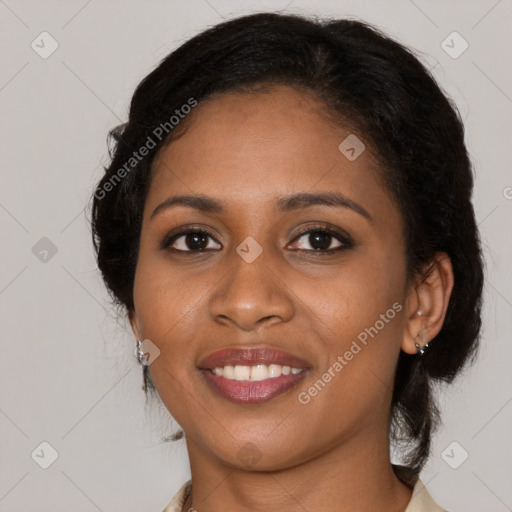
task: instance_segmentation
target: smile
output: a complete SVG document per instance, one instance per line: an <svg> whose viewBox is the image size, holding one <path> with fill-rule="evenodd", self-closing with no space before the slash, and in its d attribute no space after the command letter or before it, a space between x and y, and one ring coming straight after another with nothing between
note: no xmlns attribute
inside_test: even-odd
<svg viewBox="0 0 512 512"><path fill-rule="evenodd" d="M307 371L302 369L293 368L293 374L290 367L283 367L283 371L288 368L289 374L283 373L278 376L269 377L258 380L245 380L218 375L210 370L200 370L209 386L217 393L224 398L235 403L245 403L247 404L264 402L276 397L297 386L303 379ZM228 366L223 369L230 368L234 372L239 368L238 372L247 374L253 372L255 367L243 367L245 366L231 367ZM257 373L262 370L256 370Z"/></svg>
<svg viewBox="0 0 512 512"><path fill-rule="evenodd" d="M260 381L279 377L282 375L296 375L304 370L301 368L297 368L275 364L266 365L264 364L260 364L253 366L243 366L237 365L235 366L229 365L222 367L215 367L212 371L215 375L223 377L230 380L247 381Z"/></svg>
<svg viewBox="0 0 512 512"><path fill-rule="evenodd" d="M267 401L297 386L303 379L309 369L308 363L302 359L284 352L266 347L251 348L244 347L221 350L204 359L199 367L204 378L211 389L224 398L234 403L258 403Z"/></svg>

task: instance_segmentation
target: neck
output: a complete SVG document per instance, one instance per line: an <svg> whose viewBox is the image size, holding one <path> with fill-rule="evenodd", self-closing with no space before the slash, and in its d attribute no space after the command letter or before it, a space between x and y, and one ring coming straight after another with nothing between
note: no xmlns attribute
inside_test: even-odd
<svg viewBox="0 0 512 512"><path fill-rule="evenodd" d="M387 440L359 436L350 443L341 443L335 446L329 446L323 453L291 467L274 471L248 471L225 464L217 458L205 453L194 441L187 437L187 446L189 454L193 486L191 499L186 504L186 511L192 506L200 512L211 512L221 510L233 510L261 512L274 508L290 511L319 510L330 510L366 512L404 510L411 499L412 491L396 477L391 465Z"/></svg>

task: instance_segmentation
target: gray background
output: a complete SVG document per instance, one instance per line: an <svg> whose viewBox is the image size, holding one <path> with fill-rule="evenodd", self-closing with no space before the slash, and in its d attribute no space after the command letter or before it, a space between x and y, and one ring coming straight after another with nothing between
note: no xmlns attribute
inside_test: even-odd
<svg viewBox="0 0 512 512"><path fill-rule="evenodd" d="M128 103L136 85L168 52L204 28L236 15L263 10L284 10L295 13L357 17L375 24L394 37L420 52L447 93L456 101L467 127L467 143L476 168L475 208L483 239L488 276L485 292L483 344L477 365L439 395L445 424L435 438L432 457L421 476L434 498L451 512L512 511L512 446L511 326L512 310L510 218L512 206L511 145L511 0L491 1L277 1L191 0L184 2L154 1L40 1L0 0L2 66L0 84L2 171L0 201L2 260L0 271L1 342L0 395L0 511L160 511L189 475L184 441L163 445L159 439L178 428L161 406L145 408L140 367L132 354L134 339L124 322L117 321L95 267L85 207L106 158L106 131L126 119ZM456 30L470 46L456 59L447 54L441 43ZM42 32L48 31L60 46L45 60L30 45L49 50L51 41ZM52 455L46 440L59 456L46 470L39 466ZM447 38L452 53L462 50L462 39Z"/></svg>

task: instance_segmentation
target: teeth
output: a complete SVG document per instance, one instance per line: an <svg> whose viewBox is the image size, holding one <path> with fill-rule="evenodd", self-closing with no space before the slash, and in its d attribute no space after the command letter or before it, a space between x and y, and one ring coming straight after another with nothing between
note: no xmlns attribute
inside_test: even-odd
<svg viewBox="0 0 512 512"><path fill-rule="evenodd" d="M281 376L282 372L282 367L279 365L275 364L271 364L268 368L268 376L272 378Z"/></svg>
<svg viewBox="0 0 512 512"><path fill-rule="evenodd" d="M232 366L225 366L223 369L223 376L226 378L230 379L234 379L234 367ZM222 369L221 370L222 372Z"/></svg>
<svg viewBox="0 0 512 512"><path fill-rule="evenodd" d="M282 375L295 375L300 373L304 370L300 368L293 368L289 366L283 366L275 364L266 365L262 364L251 366L245 366L239 365L233 366L229 365L222 367L217 367L212 370L214 374L231 380L246 381L261 381L266 379L279 377Z"/></svg>
<svg viewBox="0 0 512 512"><path fill-rule="evenodd" d="M251 367L250 378L250 380L255 381L259 381L267 379L269 377L269 373L268 369L266 365L261 364Z"/></svg>
<svg viewBox="0 0 512 512"><path fill-rule="evenodd" d="M250 380L251 368L248 366L238 366L238 365L234 367L234 369L233 376L235 380Z"/></svg>

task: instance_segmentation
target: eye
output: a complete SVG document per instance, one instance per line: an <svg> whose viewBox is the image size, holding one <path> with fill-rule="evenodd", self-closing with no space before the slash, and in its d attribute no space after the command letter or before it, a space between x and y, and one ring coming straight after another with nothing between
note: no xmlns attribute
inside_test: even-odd
<svg viewBox="0 0 512 512"><path fill-rule="evenodd" d="M220 246L209 232L203 229L196 228L194 229L188 229L166 237L161 244L161 249L170 248L175 251L184 252L202 252L202 251L219 249ZM213 247L210 242L214 242ZM219 246L215 246L216 243Z"/></svg>
<svg viewBox="0 0 512 512"><path fill-rule="evenodd" d="M292 249L327 254L334 253L353 246L349 236L330 229L315 227L303 232L297 237L295 239L291 246Z"/></svg>
<svg viewBox="0 0 512 512"><path fill-rule="evenodd" d="M323 254L331 254L352 247L353 244L348 234L317 226L309 229L299 234L289 246L290 249ZM172 234L165 237L161 244L161 249L169 249L178 252L194 252L198 253L220 249L221 245L215 239L209 231L199 228L189 228L176 233Z"/></svg>

